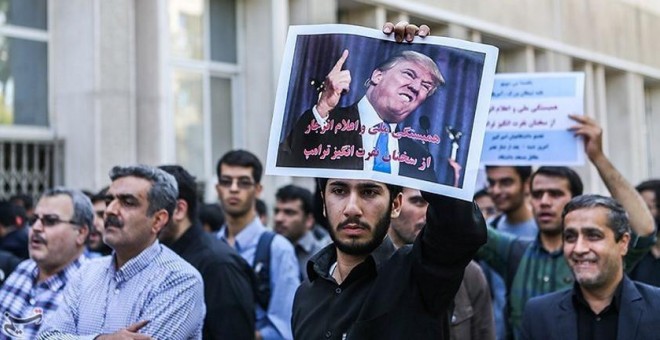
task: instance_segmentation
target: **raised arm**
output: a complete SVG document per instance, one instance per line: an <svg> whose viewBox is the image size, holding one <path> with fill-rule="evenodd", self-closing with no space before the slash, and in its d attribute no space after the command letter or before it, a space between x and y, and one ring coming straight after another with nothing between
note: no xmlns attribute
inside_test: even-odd
<svg viewBox="0 0 660 340"><path fill-rule="evenodd" d="M486 243L486 224L480 211L474 203L443 196L423 192L423 196L429 203L427 214L427 223L414 243L413 252L415 257L414 272L426 305L431 310L446 308L453 299L462 279L465 268L475 254L479 247Z"/></svg>
<svg viewBox="0 0 660 340"><path fill-rule="evenodd" d="M602 148L602 128L598 125L594 119L584 116L574 115L569 116L578 123L570 128L575 132L575 134L584 138L585 151L588 157L597 169L601 178L605 184L613 198L617 200L624 208L628 212L630 224L632 229L635 234L641 237L653 236L654 230L654 220L642 197L614 166L605 155Z"/></svg>

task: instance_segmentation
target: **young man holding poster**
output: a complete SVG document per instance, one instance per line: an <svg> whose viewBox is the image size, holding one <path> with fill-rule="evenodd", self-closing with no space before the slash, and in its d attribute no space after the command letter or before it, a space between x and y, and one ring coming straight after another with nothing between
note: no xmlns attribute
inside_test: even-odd
<svg viewBox="0 0 660 340"><path fill-rule="evenodd" d="M330 233L334 242L312 257L307 267L309 278L298 289L294 303L292 324L295 339L401 339L407 337L417 339L447 339L449 330L447 312L461 281L464 269L476 251L486 240L485 221L474 203L423 192L425 200L429 202L427 222L412 247L405 247L392 254L384 248L390 249L392 245L384 241L391 219L399 215L402 201L401 187L369 180L341 179L319 179L325 216L328 218ZM398 25L399 34L404 31L405 25Z"/></svg>

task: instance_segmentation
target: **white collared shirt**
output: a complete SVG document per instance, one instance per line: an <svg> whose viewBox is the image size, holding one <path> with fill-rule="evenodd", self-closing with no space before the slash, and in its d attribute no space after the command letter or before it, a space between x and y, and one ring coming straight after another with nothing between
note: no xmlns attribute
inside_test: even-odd
<svg viewBox="0 0 660 340"><path fill-rule="evenodd" d="M364 132L362 135L362 144L366 155L367 154L375 149L378 138L378 134L371 134L368 132L370 128L382 123L383 122L365 95L358 103L358 110L361 124L365 127ZM391 131L392 132L396 131L397 123L389 123L390 129L390 133L388 136L388 150L391 156L395 149L398 155L399 153L399 147L398 140L392 137ZM315 105L312 109L313 114L319 125L323 127L326 125L330 115L324 119L319 114ZM399 161L390 160L391 174L399 174ZM364 165L364 169L373 169L374 159L370 157L367 161L365 155Z"/></svg>

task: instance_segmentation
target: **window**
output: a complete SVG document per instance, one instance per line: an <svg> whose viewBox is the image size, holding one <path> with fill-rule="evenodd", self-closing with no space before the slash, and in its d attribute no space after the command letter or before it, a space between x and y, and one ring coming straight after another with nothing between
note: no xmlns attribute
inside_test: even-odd
<svg viewBox="0 0 660 340"><path fill-rule="evenodd" d="M240 102L236 84L240 76L237 21L239 9L235 0L170 0L168 8L168 17L170 40L170 78L171 104L175 138L175 158L177 163L182 165L201 180L206 179L214 174L214 165L218 158L233 147L233 128L236 104Z"/></svg>
<svg viewBox="0 0 660 340"><path fill-rule="evenodd" d="M49 126L48 108L48 67L47 0L0 0L0 125L17 125L45 127Z"/></svg>

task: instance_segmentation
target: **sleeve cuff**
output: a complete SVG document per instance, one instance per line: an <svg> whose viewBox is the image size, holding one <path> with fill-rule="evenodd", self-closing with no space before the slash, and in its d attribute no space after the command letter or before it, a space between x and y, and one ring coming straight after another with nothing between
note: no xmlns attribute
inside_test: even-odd
<svg viewBox="0 0 660 340"><path fill-rule="evenodd" d="M327 120L330 117L322 118L320 115L317 109L317 107L315 104L312 109L312 114L313 112L314 117L319 125L323 128L325 128L328 123Z"/></svg>
<svg viewBox="0 0 660 340"><path fill-rule="evenodd" d="M648 248L652 247L656 242L657 238L656 237L656 233L652 233L651 235L647 236L635 236L636 240L635 238L633 245L633 248L639 249Z"/></svg>

